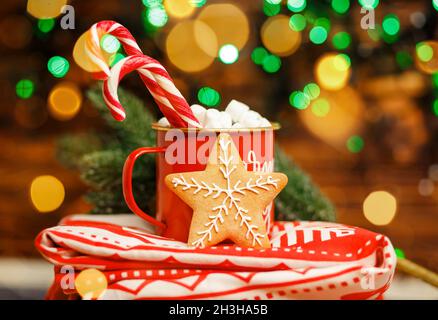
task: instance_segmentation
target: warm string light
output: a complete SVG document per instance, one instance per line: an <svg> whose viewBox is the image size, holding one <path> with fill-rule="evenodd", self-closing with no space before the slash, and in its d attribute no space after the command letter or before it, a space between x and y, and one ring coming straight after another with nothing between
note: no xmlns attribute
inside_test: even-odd
<svg viewBox="0 0 438 320"><path fill-rule="evenodd" d="M263 25L261 31L261 38L264 45L269 51L277 55L282 56L287 56L293 54L297 50L301 43L301 33L292 29L290 26L290 18L284 15L278 15L267 19Z"/></svg>
<svg viewBox="0 0 438 320"><path fill-rule="evenodd" d="M319 85L325 89L330 90L339 90L346 86L349 80L351 74L349 56L342 54L329 53L325 54L318 59L315 65L315 75Z"/></svg>
<svg viewBox="0 0 438 320"><path fill-rule="evenodd" d="M62 8L69 2L66 0L27 0L27 12L36 18L45 19L54 18L58 16L62 13Z"/></svg>
<svg viewBox="0 0 438 320"><path fill-rule="evenodd" d="M61 82L52 89L49 94L48 105L50 114L56 119L63 121L72 119L79 111L82 103L82 95L80 90L75 84L67 82Z"/></svg>

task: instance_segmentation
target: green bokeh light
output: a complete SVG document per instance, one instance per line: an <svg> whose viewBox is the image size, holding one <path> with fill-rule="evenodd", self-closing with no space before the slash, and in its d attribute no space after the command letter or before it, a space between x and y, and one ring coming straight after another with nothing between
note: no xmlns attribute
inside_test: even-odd
<svg viewBox="0 0 438 320"><path fill-rule="evenodd" d="M35 87L34 83L31 80L27 79L21 79L23 80L18 81L16 85L16 93L19 98L23 99L27 99L31 97L33 95Z"/></svg>
<svg viewBox="0 0 438 320"><path fill-rule="evenodd" d="M432 76L432 82L435 88L438 88L438 71L436 74L435 72Z"/></svg>
<svg viewBox="0 0 438 320"><path fill-rule="evenodd" d="M219 93L217 91L210 87L204 87L198 90L198 98L199 102L206 106L213 107L218 105L221 101L221 97Z"/></svg>
<svg viewBox="0 0 438 320"><path fill-rule="evenodd" d="M258 47L254 49L251 55L251 58L255 64L259 65L263 65L262 64L264 60L268 55L268 53L266 49L262 47Z"/></svg>
<svg viewBox="0 0 438 320"><path fill-rule="evenodd" d="M219 49L218 57L219 55L219 60L225 64L231 64L237 61L239 54L237 47L231 44L227 44L223 46Z"/></svg>
<svg viewBox="0 0 438 320"><path fill-rule="evenodd" d="M378 6L379 2L379 0L359 0L359 4L366 9L374 9Z"/></svg>
<svg viewBox="0 0 438 320"><path fill-rule="evenodd" d="M263 11L265 15L270 17L271 16L277 15L281 10L281 4L272 3L265 1L264 0L263 7Z"/></svg>
<svg viewBox="0 0 438 320"><path fill-rule="evenodd" d="M307 4L306 0L288 0L287 3L287 7L290 11L295 12L300 12L304 10Z"/></svg>
<svg viewBox="0 0 438 320"><path fill-rule="evenodd" d="M405 254L403 250L399 248L395 248L394 250L396 254L397 258L401 259L405 259L406 258Z"/></svg>
<svg viewBox="0 0 438 320"><path fill-rule="evenodd" d="M377 25L375 29L368 29L367 32L368 35L373 41L378 42L380 39L379 27L378 29Z"/></svg>
<svg viewBox="0 0 438 320"><path fill-rule="evenodd" d="M434 115L438 117L438 99L435 99L433 102L432 108Z"/></svg>
<svg viewBox="0 0 438 320"><path fill-rule="evenodd" d="M421 61L426 62L430 61L433 57L433 48L429 45L423 42L421 42L416 45L416 53L418 57Z"/></svg>
<svg viewBox="0 0 438 320"><path fill-rule="evenodd" d="M364 144L363 138L357 135L353 135L347 140L346 145L347 149L352 153L358 153L363 150Z"/></svg>
<svg viewBox="0 0 438 320"><path fill-rule="evenodd" d="M320 87L315 83L309 83L304 87L303 91L306 96L311 100L317 99L320 94Z"/></svg>
<svg viewBox="0 0 438 320"><path fill-rule="evenodd" d="M314 115L318 117L324 117L328 114L330 110L330 106L329 102L325 99L320 98L316 100L312 103L312 105L311 110Z"/></svg>
<svg viewBox="0 0 438 320"><path fill-rule="evenodd" d="M343 14L347 12L350 6L350 1L348 0L332 0L331 3L332 8L335 12L339 14Z"/></svg>
<svg viewBox="0 0 438 320"><path fill-rule="evenodd" d="M300 110L303 110L307 108L310 102L310 100L303 92L299 91L295 91L291 93L289 97L289 101L290 105Z"/></svg>
<svg viewBox="0 0 438 320"><path fill-rule="evenodd" d="M109 60L110 67L114 66L115 64L124 58L125 58L125 55L121 53L117 53L113 55L112 55Z"/></svg>
<svg viewBox="0 0 438 320"><path fill-rule="evenodd" d="M325 28L321 26L315 26L310 30L309 37L311 42L315 44L321 44L325 42L327 38L327 32Z"/></svg>
<svg viewBox="0 0 438 320"><path fill-rule="evenodd" d="M53 76L57 78L61 78L65 76L69 70L70 66L68 60L63 57L59 56L55 56L51 58L50 58L47 64L48 70Z"/></svg>
<svg viewBox="0 0 438 320"><path fill-rule="evenodd" d="M409 52L401 50L396 53L396 59L397 63L402 70L409 68L413 64L413 60Z"/></svg>
<svg viewBox="0 0 438 320"><path fill-rule="evenodd" d="M331 23L329 19L324 17L319 17L314 21L314 25L317 26L323 27L327 32L328 33L331 27Z"/></svg>
<svg viewBox="0 0 438 320"><path fill-rule="evenodd" d="M194 7L199 8L205 5L207 1L208 0L189 0L190 5Z"/></svg>
<svg viewBox="0 0 438 320"><path fill-rule="evenodd" d="M121 45L119 40L114 36L109 34L105 34L101 39L100 44L101 48L106 52L111 54L114 53L115 53L120 49Z"/></svg>
<svg viewBox="0 0 438 320"><path fill-rule="evenodd" d="M295 14L291 16L289 21L289 25L291 29L297 31L301 31L305 29L306 25L306 18L301 14Z"/></svg>
<svg viewBox="0 0 438 320"><path fill-rule="evenodd" d="M159 28L165 26L168 21L168 16L163 6L159 5L146 9L145 19L146 18L148 23L149 23L153 26Z"/></svg>
<svg viewBox="0 0 438 320"><path fill-rule="evenodd" d="M394 14L389 14L384 17L382 24L383 31L389 35L396 35L400 30L400 22L398 17Z"/></svg>
<svg viewBox="0 0 438 320"><path fill-rule="evenodd" d="M438 0L432 0L433 8L434 6L435 10L437 10L438 12Z"/></svg>
<svg viewBox="0 0 438 320"><path fill-rule="evenodd" d="M281 4L282 0L263 0L266 2L272 4Z"/></svg>
<svg viewBox="0 0 438 320"><path fill-rule="evenodd" d="M158 7L156 6L161 6L163 2L162 0L142 0L143 5L149 8Z"/></svg>
<svg viewBox="0 0 438 320"><path fill-rule="evenodd" d="M270 73L274 73L278 71L280 69L281 65L281 60L278 56L270 54L263 59L262 66L265 72Z"/></svg>
<svg viewBox="0 0 438 320"><path fill-rule="evenodd" d="M335 48L339 50L343 50L347 48L348 48L351 43L351 36L346 32L342 31L335 34L332 39L332 43L334 47Z"/></svg>
<svg viewBox="0 0 438 320"><path fill-rule="evenodd" d="M38 22L38 28L41 32L46 33L50 32L54 28L55 24L55 19L39 19Z"/></svg>

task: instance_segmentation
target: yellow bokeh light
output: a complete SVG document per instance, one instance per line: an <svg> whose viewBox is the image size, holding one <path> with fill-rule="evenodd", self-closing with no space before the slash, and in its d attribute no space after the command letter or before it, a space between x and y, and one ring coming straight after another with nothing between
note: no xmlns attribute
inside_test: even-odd
<svg viewBox="0 0 438 320"><path fill-rule="evenodd" d="M195 7L192 5L190 0L165 0L164 5L166 10L169 15L178 18L182 18L190 16L194 11Z"/></svg>
<svg viewBox="0 0 438 320"><path fill-rule="evenodd" d="M180 69L187 72L195 72L203 70L211 65L218 50L217 38L215 34L208 25L200 21L183 21L175 26L169 33L166 40L166 52L171 62Z"/></svg>
<svg viewBox="0 0 438 320"><path fill-rule="evenodd" d="M363 124L363 117L365 106L363 101L358 93L352 88L348 86L338 91L332 91L322 90L319 97L311 103L309 107L304 110L300 110L298 114L300 118L309 131L319 138L332 146L343 150L345 147L345 141L353 134L361 131L361 127ZM314 104L323 99L329 106L329 111L322 117L315 110Z"/></svg>
<svg viewBox="0 0 438 320"><path fill-rule="evenodd" d="M214 4L206 6L200 13L197 20L204 22L213 30L217 37L218 47L221 47L226 44L232 44L238 48L239 50L242 49L248 40L250 29L248 19L244 12L238 7L235 4Z"/></svg>
<svg viewBox="0 0 438 320"><path fill-rule="evenodd" d="M86 48L87 44L90 48L92 46L91 35L90 31L86 31L79 37L75 44L73 51L73 57L77 65L83 69L88 72L99 72L103 70L100 67L92 61L87 53ZM109 66L109 60L112 55L107 53L99 47L94 49L96 54L106 61Z"/></svg>
<svg viewBox="0 0 438 320"><path fill-rule="evenodd" d="M75 280L75 288L82 298L87 299L96 299L100 297L104 292L107 288L108 284L107 280L104 274L100 271L96 269L87 269L82 271L81 271Z"/></svg>
<svg viewBox="0 0 438 320"><path fill-rule="evenodd" d="M60 207L64 200L65 192L63 184L57 178L50 175L43 175L35 178L32 182L30 188L30 196L32 203L36 209L40 212L50 212L55 210Z"/></svg>
<svg viewBox="0 0 438 320"><path fill-rule="evenodd" d="M280 56L287 56L293 53L297 50L301 43L301 33L296 31L292 30L289 25L289 18L284 15L276 15L266 20L262 27L261 31L261 35L262 41L265 47L270 51Z"/></svg>
<svg viewBox="0 0 438 320"><path fill-rule="evenodd" d="M395 197L391 194L385 191L376 191L369 194L363 203L363 210L364 214L368 221L375 225L381 226L389 224L395 216L397 209L397 201Z"/></svg>
<svg viewBox="0 0 438 320"><path fill-rule="evenodd" d="M66 82L62 82L56 86L52 89L49 95L49 110L51 115L55 118L62 121L71 119L79 112L82 102L82 95L78 87L72 83Z"/></svg>
<svg viewBox="0 0 438 320"><path fill-rule="evenodd" d="M351 71L348 63L346 59L341 55L334 53L327 53L319 58L315 65L315 74L318 84L323 88L329 90L339 90L345 87L351 75Z"/></svg>
<svg viewBox="0 0 438 320"><path fill-rule="evenodd" d="M27 12L36 18L41 19L55 18L60 15L63 7L67 4L68 0L28 0L27 5Z"/></svg>

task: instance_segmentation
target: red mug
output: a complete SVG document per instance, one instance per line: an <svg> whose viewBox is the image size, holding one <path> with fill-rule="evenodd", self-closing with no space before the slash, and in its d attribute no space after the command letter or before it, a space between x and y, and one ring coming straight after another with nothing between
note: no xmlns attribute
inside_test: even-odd
<svg viewBox="0 0 438 320"><path fill-rule="evenodd" d="M189 129L185 128L179 129L164 127L154 123L152 127L156 132L157 147L142 147L133 151L126 160L123 170L123 191L125 200L128 206L133 212L159 229L158 233L163 236L185 242L187 241L192 217L192 209L165 185L164 179L168 174L184 172L201 171L205 169L210 150L220 133L228 133L232 138L248 171L272 172L274 163L274 131L279 129L279 125L273 122L272 127L240 129ZM152 153L157 153L156 164L156 190L157 212L155 219L140 209L136 203L132 190L132 175L135 162L140 156ZM272 224L274 215L273 202L264 211L264 216L268 231Z"/></svg>

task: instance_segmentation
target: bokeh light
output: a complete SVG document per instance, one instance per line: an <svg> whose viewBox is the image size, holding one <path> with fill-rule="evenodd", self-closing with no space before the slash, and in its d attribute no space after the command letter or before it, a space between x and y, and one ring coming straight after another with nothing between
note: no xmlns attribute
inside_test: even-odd
<svg viewBox="0 0 438 320"><path fill-rule="evenodd" d="M378 6L379 2L379 0L359 0L360 5L366 9L374 9Z"/></svg>
<svg viewBox="0 0 438 320"><path fill-rule="evenodd" d="M302 14L296 13L298 14L294 14L290 17L289 24L290 28L295 31L301 31L305 29L307 22L306 23L306 19Z"/></svg>
<svg viewBox="0 0 438 320"><path fill-rule="evenodd" d="M415 58L417 68L424 72L428 74L432 74L438 71L438 41L425 41L419 42L416 46L416 60Z"/></svg>
<svg viewBox="0 0 438 320"><path fill-rule="evenodd" d="M220 3L218 4L214 4L208 5L202 9L198 16L198 20L203 22L209 26L214 32L216 35L219 48L220 47L226 44L234 44L240 51L244 46L248 40L250 30L249 25L248 18L242 10L234 4L224 3ZM215 52L217 55L217 47Z"/></svg>
<svg viewBox="0 0 438 320"><path fill-rule="evenodd" d="M332 0L331 3L332 8L336 13L341 14L345 14L348 10L350 6L350 1L348 0Z"/></svg>
<svg viewBox="0 0 438 320"><path fill-rule="evenodd" d="M111 56L110 61L109 59L109 64L111 67L115 65L115 64L121 60L126 57L125 55L119 52Z"/></svg>
<svg viewBox="0 0 438 320"><path fill-rule="evenodd" d="M317 99L320 94L320 90L319 86L315 83L307 83L309 84L305 85L303 92L312 100Z"/></svg>
<svg viewBox="0 0 438 320"><path fill-rule="evenodd" d="M309 33L309 38L311 42L318 45L323 43L326 41L327 37L328 36L327 31L324 27L320 26L316 26L312 28Z"/></svg>
<svg viewBox="0 0 438 320"><path fill-rule="evenodd" d="M310 106L297 114L310 132L323 141L339 150L345 150L345 144L348 138L360 131L363 124L363 115L365 108L364 104L360 96L353 88L346 86L342 90L334 91L329 91L322 89L318 98L312 101ZM318 106L320 99L326 100L329 105L329 109L324 101ZM312 105L317 101L317 106L313 110Z"/></svg>
<svg viewBox="0 0 438 320"><path fill-rule="evenodd" d="M261 47L258 47L254 49L251 55L251 58L255 64L259 65L263 65L262 64L264 60L269 54L265 48Z"/></svg>
<svg viewBox="0 0 438 320"><path fill-rule="evenodd" d="M27 0L27 12L36 18L43 19L54 18L60 15L63 7L67 4L68 0Z"/></svg>
<svg viewBox="0 0 438 320"><path fill-rule="evenodd" d="M403 250L399 248L395 248L394 250L396 254L397 258L401 259L405 259L406 256L404 251Z"/></svg>
<svg viewBox="0 0 438 320"><path fill-rule="evenodd" d="M281 9L281 4L279 3L272 3L271 1L267 1L265 0L263 4L263 11L265 15L270 17L276 15L280 13Z"/></svg>
<svg viewBox="0 0 438 320"><path fill-rule="evenodd" d="M91 43L91 34L88 30L79 37L75 44L73 51L73 58L77 65L83 69L88 72L97 72L102 71L99 66L92 61L87 53L86 48L88 43ZM104 51L101 51L102 55L104 54Z"/></svg>
<svg viewBox="0 0 438 320"><path fill-rule="evenodd" d="M168 16L166 11L162 5L158 5L148 8L146 8L143 15L145 20L146 20L145 23L150 25L156 28L160 28L164 26L165 26L168 21Z"/></svg>
<svg viewBox="0 0 438 320"><path fill-rule="evenodd" d="M434 115L438 117L438 99L434 99L432 106L432 108Z"/></svg>
<svg viewBox="0 0 438 320"><path fill-rule="evenodd" d="M39 19L37 24L38 28L41 32L46 33L50 32L54 28L55 24L55 19L51 18L47 19Z"/></svg>
<svg viewBox="0 0 438 320"><path fill-rule="evenodd" d="M215 32L205 23L201 21L191 21L187 20L175 25L169 33L166 40L166 52L171 62L180 69L187 72L197 72L205 69L212 64L218 52L218 44Z"/></svg>
<svg viewBox="0 0 438 320"><path fill-rule="evenodd" d="M325 89L330 90L338 90L343 88L347 83L350 77L351 73L349 62L346 55L337 54L333 53L329 53L323 55L317 60L315 70L315 75L317 79L319 85Z"/></svg>
<svg viewBox="0 0 438 320"><path fill-rule="evenodd" d="M114 36L110 34L106 34L101 38L100 43L101 49L108 53L112 54L117 52L120 49L121 45L119 40Z"/></svg>
<svg viewBox="0 0 438 320"><path fill-rule="evenodd" d="M64 200L65 194L65 190L62 182L55 177L50 175L43 175L37 177L31 182L30 191L30 198L34 207L40 212L50 212L55 210L60 207Z"/></svg>
<svg viewBox="0 0 438 320"><path fill-rule="evenodd" d="M434 6L435 10L437 10L438 12L438 0L432 0L433 8Z"/></svg>
<svg viewBox="0 0 438 320"><path fill-rule="evenodd" d="M400 22L398 18L395 14L389 14L385 16L382 23L382 28L385 33L392 36L397 34L400 30Z"/></svg>
<svg viewBox="0 0 438 320"><path fill-rule="evenodd" d="M431 196L434 192L435 188L434 183L432 180L425 178L427 179L422 179L419 181L418 188L418 193L422 196Z"/></svg>
<svg viewBox="0 0 438 320"><path fill-rule="evenodd" d="M311 110L314 115L318 117L326 117L330 110L330 105L329 101L323 98L319 98L312 102L311 106Z"/></svg>
<svg viewBox="0 0 438 320"><path fill-rule="evenodd" d="M263 70L268 73L274 73L278 71L281 67L281 59L277 56L272 54L268 54L264 59L262 63Z"/></svg>
<svg viewBox="0 0 438 320"><path fill-rule="evenodd" d="M198 99L200 103L206 106L211 107L217 106L221 101L221 97L218 91L210 87L204 87L198 90Z"/></svg>
<svg viewBox="0 0 438 320"><path fill-rule="evenodd" d="M396 53L396 61L400 68L403 70L407 69L412 66L413 62L413 60L409 52L402 50L401 50Z"/></svg>
<svg viewBox="0 0 438 320"><path fill-rule="evenodd" d="M65 76L69 70L70 66L68 60L63 57L59 56L55 56L51 58L50 58L47 64L48 71L55 77L57 78L61 78Z"/></svg>
<svg viewBox="0 0 438 320"><path fill-rule="evenodd" d="M335 48L339 50L343 50L347 48L348 48L351 43L351 36L346 32L342 31L335 34L332 39L332 43L334 47Z"/></svg>
<svg viewBox="0 0 438 320"><path fill-rule="evenodd" d="M364 214L368 221L375 225L380 226L388 225L394 218L396 214L397 208L397 200L393 195L388 192L384 191L374 191L367 196L363 203L363 210Z"/></svg>
<svg viewBox="0 0 438 320"><path fill-rule="evenodd" d="M293 91L289 97L289 101L290 105L300 110L304 110L305 109L309 106L310 100L308 96L302 92L300 91Z"/></svg>
<svg viewBox="0 0 438 320"><path fill-rule="evenodd" d="M306 6L307 3L306 0L287 0L287 7L290 11L295 12L300 12L304 10Z"/></svg>
<svg viewBox="0 0 438 320"><path fill-rule="evenodd" d="M223 46L219 49L219 57L220 61L226 64L231 64L237 61L237 60L239 56L239 52L237 48L233 45L232 44L228 44Z"/></svg>
<svg viewBox="0 0 438 320"><path fill-rule="evenodd" d="M75 280L75 289L83 299L97 299L104 293L108 286L108 282L105 275L100 271L96 269L85 269L79 273Z"/></svg>
<svg viewBox="0 0 438 320"><path fill-rule="evenodd" d="M164 2L164 6L168 14L173 17L180 18L184 18L189 16L194 12L195 8L196 7L192 5L190 0L165 0Z"/></svg>
<svg viewBox="0 0 438 320"><path fill-rule="evenodd" d="M23 99L27 99L31 97L33 95L35 87L34 82L28 79L23 79L19 81L18 81L16 85L16 93L19 98Z"/></svg>
<svg viewBox="0 0 438 320"><path fill-rule="evenodd" d="M61 121L68 120L72 118L79 112L82 102L82 95L79 89L75 84L67 82L62 82L54 87L49 94L48 105L50 114L56 119Z"/></svg>
<svg viewBox="0 0 438 320"><path fill-rule="evenodd" d="M278 15L267 19L263 25L261 31L261 38L264 45L269 51L276 54L280 56L287 56L291 54L297 50L301 42L301 34L298 32L290 28L289 23L289 18L284 15Z"/></svg>
<svg viewBox="0 0 438 320"><path fill-rule="evenodd" d="M364 147L364 141L362 137L357 135L354 135L347 139L346 145L347 149L352 153L358 153L362 151Z"/></svg>
<svg viewBox="0 0 438 320"><path fill-rule="evenodd" d="M208 0L189 0L189 3L193 6L197 8L199 8L205 5L207 1Z"/></svg>

